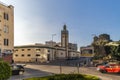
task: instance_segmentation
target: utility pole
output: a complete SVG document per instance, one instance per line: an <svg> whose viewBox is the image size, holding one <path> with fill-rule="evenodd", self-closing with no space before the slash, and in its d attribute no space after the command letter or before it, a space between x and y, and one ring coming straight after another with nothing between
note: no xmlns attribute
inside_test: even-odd
<svg viewBox="0 0 120 80"><path fill-rule="evenodd" d="M79 68L80 66L78 62L77 65L77 69L79 75Z"/></svg>
<svg viewBox="0 0 120 80"><path fill-rule="evenodd" d="M60 74L62 74L62 63L60 61Z"/></svg>
<svg viewBox="0 0 120 80"><path fill-rule="evenodd" d="M53 37L57 35L56 34L52 34L52 60L54 60L53 49L54 45L53 47Z"/></svg>

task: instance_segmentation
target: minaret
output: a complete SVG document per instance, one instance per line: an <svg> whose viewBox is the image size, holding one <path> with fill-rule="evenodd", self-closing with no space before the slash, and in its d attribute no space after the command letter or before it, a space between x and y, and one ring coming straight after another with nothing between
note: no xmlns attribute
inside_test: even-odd
<svg viewBox="0 0 120 80"><path fill-rule="evenodd" d="M61 46L66 49L66 59L68 56L68 49L69 37L69 33L65 24L63 27L63 30L61 30Z"/></svg>

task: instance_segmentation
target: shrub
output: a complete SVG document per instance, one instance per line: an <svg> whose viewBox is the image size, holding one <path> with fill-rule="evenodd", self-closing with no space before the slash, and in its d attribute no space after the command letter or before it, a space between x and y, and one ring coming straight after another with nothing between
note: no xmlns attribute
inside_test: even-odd
<svg viewBox="0 0 120 80"><path fill-rule="evenodd" d="M78 74L57 74L59 75L48 76L39 78L35 78L25 79L23 80L99 80L99 78L95 76L88 75Z"/></svg>
<svg viewBox="0 0 120 80"><path fill-rule="evenodd" d="M2 61L0 61L0 80L4 80L8 79L11 75L12 72L11 69L10 65L6 62Z"/></svg>
<svg viewBox="0 0 120 80"><path fill-rule="evenodd" d="M0 57L0 61L3 61L2 57L1 59Z"/></svg>

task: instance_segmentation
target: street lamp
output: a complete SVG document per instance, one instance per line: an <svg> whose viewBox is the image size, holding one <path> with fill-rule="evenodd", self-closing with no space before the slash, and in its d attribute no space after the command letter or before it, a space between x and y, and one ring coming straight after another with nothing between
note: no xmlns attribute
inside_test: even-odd
<svg viewBox="0 0 120 80"><path fill-rule="evenodd" d="M53 39L55 35L56 37L56 34L52 34L52 60L54 60L53 57L54 56L53 53Z"/></svg>
<svg viewBox="0 0 120 80"><path fill-rule="evenodd" d="M57 35L56 34L52 34L52 40L53 42L53 37Z"/></svg>

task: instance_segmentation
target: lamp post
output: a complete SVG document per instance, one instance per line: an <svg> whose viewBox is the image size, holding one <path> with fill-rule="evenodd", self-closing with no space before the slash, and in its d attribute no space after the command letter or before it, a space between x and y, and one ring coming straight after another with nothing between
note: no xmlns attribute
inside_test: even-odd
<svg viewBox="0 0 120 80"><path fill-rule="evenodd" d="M56 34L52 34L52 60L54 60L53 55L54 57L53 52L53 39L55 35L56 37Z"/></svg>

